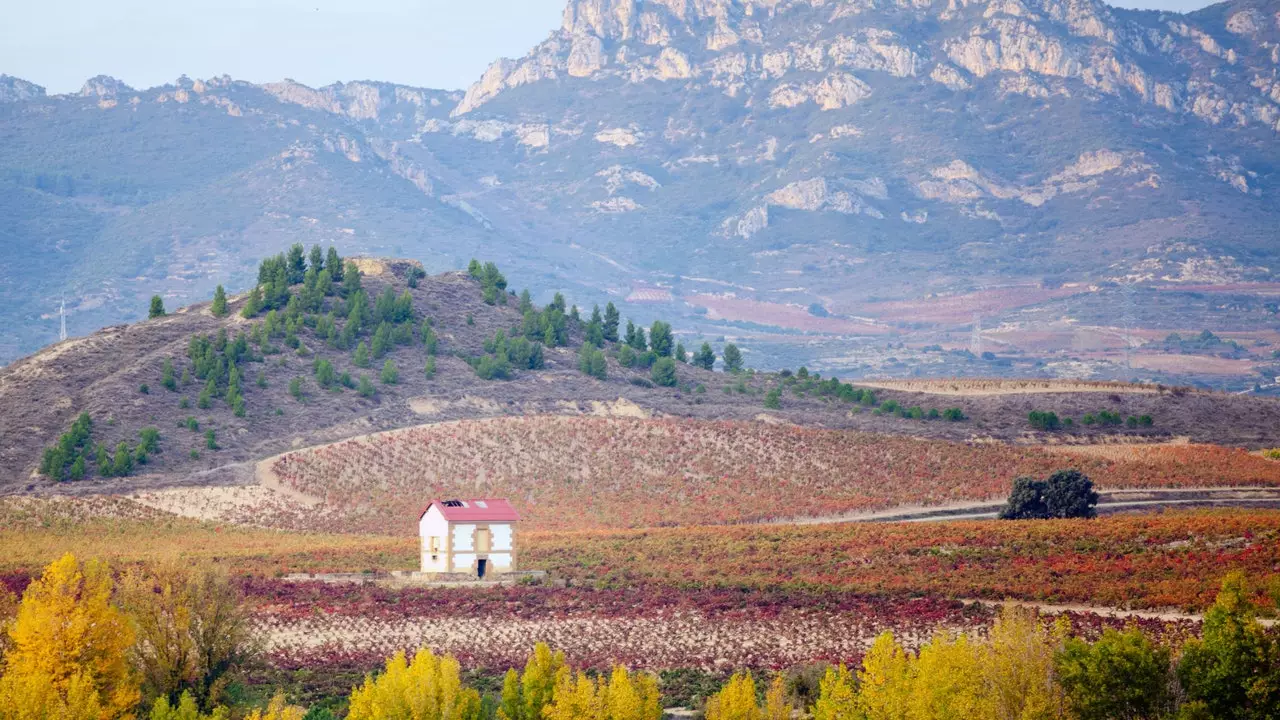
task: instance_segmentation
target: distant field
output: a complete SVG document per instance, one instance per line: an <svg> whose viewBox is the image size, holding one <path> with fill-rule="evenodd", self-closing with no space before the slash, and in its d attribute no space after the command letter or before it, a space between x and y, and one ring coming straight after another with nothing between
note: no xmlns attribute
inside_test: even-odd
<svg viewBox="0 0 1280 720"><path fill-rule="evenodd" d="M1096 520L1009 522L997 520L930 524L899 523L675 529L570 533L539 533L529 536L525 562L552 568L580 582L603 582L622 587L637 583L742 585L756 587L795 585L899 596L921 594L958 598L1015 599L1056 603L1078 603L1125 608L1171 608L1198 611L1211 605L1223 574L1236 568L1248 572L1258 601L1269 606L1266 585L1280 576L1280 510L1217 510L1104 517Z"/></svg>
<svg viewBox="0 0 1280 720"><path fill-rule="evenodd" d="M1158 394L1161 390L1151 385L1095 381L1048 379L931 379L927 380L859 380L858 385L882 389L943 395L972 396L1062 393Z"/></svg>
<svg viewBox="0 0 1280 720"><path fill-rule="evenodd" d="M1158 446L1131 457L1070 456L1040 448L987 443L963 443L759 423L583 417L524 417L444 423L388 432L287 454L270 463L275 483L314 498L319 504L305 510L275 501L224 503L227 489L178 490L149 495L147 501L188 515L210 505L212 518L298 529L367 532L411 532L420 506L434 496L492 495L512 498L530 529L556 530L748 523L1004 497L1017 476L1046 474L1065 467L1079 467L1104 488L1280 486L1280 464L1234 449L1202 445Z"/></svg>

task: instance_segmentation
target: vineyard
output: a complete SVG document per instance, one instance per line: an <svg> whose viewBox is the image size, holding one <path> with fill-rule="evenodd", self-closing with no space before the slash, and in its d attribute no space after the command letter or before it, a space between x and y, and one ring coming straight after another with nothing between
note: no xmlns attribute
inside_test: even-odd
<svg viewBox="0 0 1280 720"><path fill-rule="evenodd" d="M1280 465L1243 451L1207 445L1160 446L1128 457L1066 457L1043 449L992 444L971 444L761 423L581 417L522 417L445 423L388 432L283 455L270 465L278 483L321 501L315 508L291 508L274 502L229 504L218 518L292 529L412 534L417 510L434 495L508 496L520 510L527 529L552 530L626 528L743 523L843 515L866 510L1003 498L1017 476L1047 474L1068 465L1079 467L1103 488L1280 486ZM196 504L193 495L170 500L170 505Z"/></svg>
<svg viewBox="0 0 1280 720"><path fill-rule="evenodd" d="M1154 394L1163 391L1158 386L1118 382L1059 379L991 379L924 379L902 380L860 380L859 385L881 389L930 394L966 396L1063 393Z"/></svg>
<svg viewBox="0 0 1280 720"><path fill-rule="evenodd" d="M1017 599L1053 603L1082 603L1123 608L1170 608L1200 610L1211 604L1222 574L1236 568L1256 579L1256 600L1271 606L1266 587L1280 577L1280 511L1230 510L1115 516L1093 520L862 524L713 528L533 534L527 538L524 561L532 566L552 568L573 580L623 587L634 584L684 585L803 586L898 596L922 594L955 598Z"/></svg>
<svg viewBox="0 0 1280 720"><path fill-rule="evenodd" d="M426 589L388 590L370 586L334 587L261 580L244 584L258 623L268 641L272 662L282 668L340 666L373 667L386 655L405 648L427 647L456 655L464 665L500 671L521 665L533 644L544 641L564 650L574 665L605 669L615 662L652 670L690 668L723 673L741 668L780 669L816 662L857 662L878 633L889 629L909 647L917 647L941 626L980 634L995 615L990 608L931 598L893 598L798 590L682 589L649 586L612 589L517 587L486 590ZM1193 629L1189 622L1144 620L1139 623L1154 636L1177 641ZM1076 631L1086 637L1122 623L1079 612L1069 616Z"/></svg>

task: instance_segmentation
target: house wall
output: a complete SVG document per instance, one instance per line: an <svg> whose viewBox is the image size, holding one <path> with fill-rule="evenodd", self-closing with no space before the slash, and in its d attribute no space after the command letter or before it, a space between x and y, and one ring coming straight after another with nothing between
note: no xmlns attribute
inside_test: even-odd
<svg viewBox="0 0 1280 720"><path fill-rule="evenodd" d="M419 521L421 569L423 573L436 572L449 572L450 541L449 525L438 508L433 505L422 517ZM437 538L437 552L433 555L430 551L430 538Z"/></svg>

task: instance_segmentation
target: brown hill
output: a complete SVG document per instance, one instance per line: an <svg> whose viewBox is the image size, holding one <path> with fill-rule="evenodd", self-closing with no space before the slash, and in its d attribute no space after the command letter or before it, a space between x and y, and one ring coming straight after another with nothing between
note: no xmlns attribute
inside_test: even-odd
<svg viewBox="0 0 1280 720"><path fill-rule="evenodd" d="M1026 442L1150 441L1175 437L1254 448L1280 444L1280 402L1210 393L1152 392L1048 392L1037 394L954 396L876 389L876 402L930 410L959 407L968 418L960 422L914 418L835 397L828 381L751 373L735 376L677 364L677 387L653 386L647 369L624 368L616 362L617 345L607 344L608 380L596 380L577 370L577 351L585 336L582 322L568 322L567 346L544 349L544 368L516 372L511 380L481 380L466 359L485 354L485 341L499 331L518 332L522 319L514 294L503 304L486 304L480 281L458 271L424 278L416 262L362 259L363 288L369 298L409 293L413 322L404 324L410 344L396 345L366 368L356 366L351 348L332 348L313 326L332 310L347 310L338 295L320 300L319 311L299 313L296 350L279 337L268 340L265 353L252 339L239 367L244 414L238 417L228 397L213 397L207 409L198 406L204 384L188 354L195 337L256 337L267 316L240 317L247 295L231 299L229 317L216 318L207 302L162 317L60 343L0 370L0 491L97 492L178 484L238 484L254 482L254 462L288 451L382 431L450 420L516 415L600 414L775 422L965 441L993 439ZM112 455L119 442L137 446L143 428L159 430L158 449L126 477L103 479L91 457L83 481L58 483L37 473L45 449L53 446L81 412L94 422L88 447L103 445ZM1104 409L1122 417L1151 415L1151 427L1075 426L1069 434L1032 433L1026 417L1034 409L1077 419ZM315 369L322 359L333 367L336 379L348 373L354 386L365 375L375 391L370 397L335 381L328 390L319 386ZM424 371L430 358L420 335L428 318L438 339L433 377ZM398 383L382 385L378 377L385 359L398 367ZM765 392L776 386L784 389L777 409L765 410ZM174 390L167 389L163 379L166 360L174 365ZM206 432L213 431L215 449L210 449ZM371 344L371 329L357 339ZM296 380L301 398L290 392Z"/></svg>

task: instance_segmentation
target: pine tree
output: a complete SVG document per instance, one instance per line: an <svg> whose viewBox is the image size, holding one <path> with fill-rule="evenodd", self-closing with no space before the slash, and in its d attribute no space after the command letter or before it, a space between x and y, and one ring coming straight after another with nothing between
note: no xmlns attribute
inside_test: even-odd
<svg viewBox="0 0 1280 720"><path fill-rule="evenodd" d="M314 270L317 274L324 269L324 254L319 245L317 244L313 246L310 252L309 259L310 269Z"/></svg>
<svg viewBox="0 0 1280 720"><path fill-rule="evenodd" d="M678 381L676 372L675 361L669 357L660 357L653 365L651 371L651 379L656 385L667 387L673 387L677 385Z"/></svg>
<svg viewBox="0 0 1280 720"><path fill-rule="evenodd" d="M603 331L604 339L609 342L617 342L619 338L618 332L619 328L620 316L619 312L611 301L606 306L603 323Z"/></svg>
<svg viewBox="0 0 1280 720"><path fill-rule="evenodd" d="M263 299L263 294L260 286L255 286L251 291L242 309L241 314L243 318L254 318L261 310Z"/></svg>
<svg viewBox="0 0 1280 720"><path fill-rule="evenodd" d="M177 383L174 366L171 358L166 358L164 362L162 373L162 385L170 391L177 391Z"/></svg>
<svg viewBox="0 0 1280 720"><path fill-rule="evenodd" d="M158 295L154 295L151 299L149 309L148 318L152 319L165 316L166 312L162 298Z"/></svg>
<svg viewBox="0 0 1280 720"><path fill-rule="evenodd" d="M673 357L679 362L685 364L689 363L689 355L682 342L677 342Z"/></svg>
<svg viewBox="0 0 1280 720"><path fill-rule="evenodd" d="M651 327L649 337L649 346L655 354L661 357L673 355L673 342L672 329L670 325L664 322L658 321L654 321Z"/></svg>
<svg viewBox="0 0 1280 720"><path fill-rule="evenodd" d="M342 282L344 273L344 264L333 245L328 248L325 264L326 269L328 269L334 282Z"/></svg>
<svg viewBox="0 0 1280 720"><path fill-rule="evenodd" d="M713 370L716 359L716 356L709 343L704 342L698 352L694 353L692 364L707 371Z"/></svg>
<svg viewBox="0 0 1280 720"><path fill-rule="evenodd" d="M226 294L222 284L216 287L211 309L211 313L218 318L224 318L229 314Z"/></svg>
<svg viewBox="0 0 1280 720"><path fill-rule="evenodd" d="M361 341L356 349L353 362L358 367L365 368L369 367L370 363L369 351L365 342Z"/></svg>
<svg viewBox="0 0 1280 720"><path fill-rule="evenodd" d="M724 368L725 372L737 374L743 370L743 358L741 353L737 346L731 342L725 345L723 352Z"/></svg>
<svg viewBox="0 0 1280 720"><path fill-rule="evenodd" d="M306 261L304 247L302 244L292 244L288 252L285 268L287 283L291 285L297 284L303 281L306 270Z"/></svg>
<svg viewBox="0 0 1280 720"><path fill-rule="evenodd" d="M380 377L382 384L390 385L398 383L398 369L392 359L388 358L383 366Z"/></svg>

